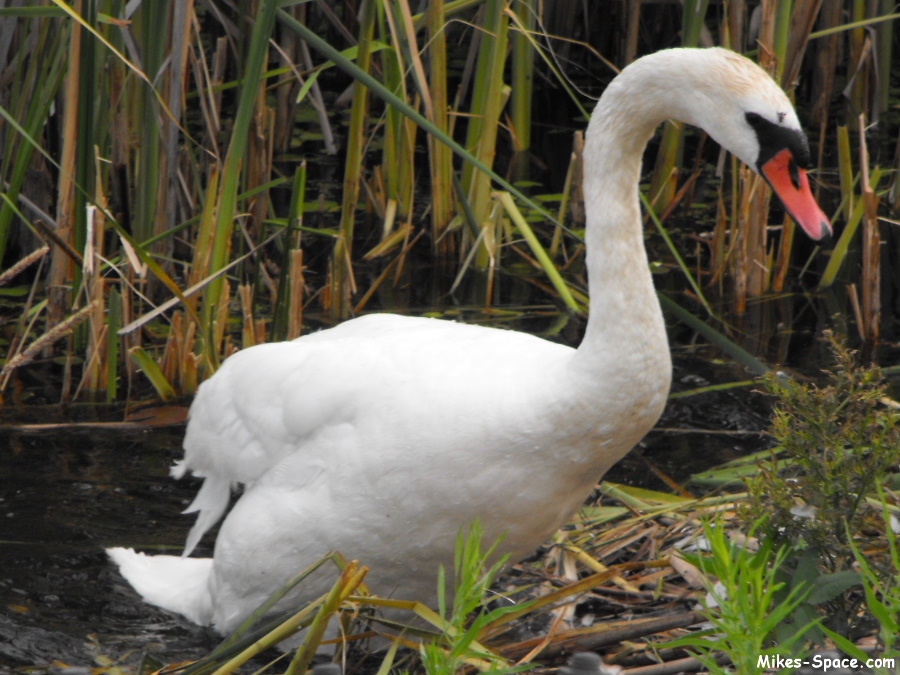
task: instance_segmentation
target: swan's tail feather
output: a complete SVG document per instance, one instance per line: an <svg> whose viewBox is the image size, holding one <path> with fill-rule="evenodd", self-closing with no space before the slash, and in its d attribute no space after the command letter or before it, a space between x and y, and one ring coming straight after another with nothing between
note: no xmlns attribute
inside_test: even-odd
<svg viewBox="0 0 900 675"><path fill-rule="evenodd" d="M212 621L213 605L209 585L213 562L211 558L188 558L167 555L149 556L129 548L109 548L106 553L118 567L122 575L147 602L184 616L191 621L201 625L207 625Z"/></svg>

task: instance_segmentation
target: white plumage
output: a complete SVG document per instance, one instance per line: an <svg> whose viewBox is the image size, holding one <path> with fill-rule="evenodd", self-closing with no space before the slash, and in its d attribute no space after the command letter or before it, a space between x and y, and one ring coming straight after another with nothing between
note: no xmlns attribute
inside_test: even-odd
<svg viewBox="0 0 900 675"><path fill-rule="evenodd" d="M828 234L828 223L811 196L801 165L805 141L788 98L755 64L726 50L666 50L637 61L612 82L598 104L587 132L584 185L587 211L587 259L592 305L585 338L577 350L524 334L430 319L385 315L365 316L291 342L257 346L234 355L200 389L191 409L183 459L172 471L177 478L189 471L206 479L189 511L200 512L185 549L186 556L225 512L232 486L241 483L246 489L221 526L212 560L144 555L128 549L109 549L124 576L149 601L225 632L235 627L287 580L332 549L372 567L368 583L380 595L433 601L438 565L452 566L456 534L479 516L491 541L504 533L503 551L521 558L542 543L576 511L603 473L641 439L661 415L670 383L670 361L664 325L644 251L637 189L644 146L658 124L671 116L699 125L769 179L805 230L816 239ZM332 584L321 576L304 585L294 601L315 598ZM772 169L766 159L785 150L791 153L786 166Z"/></svg>

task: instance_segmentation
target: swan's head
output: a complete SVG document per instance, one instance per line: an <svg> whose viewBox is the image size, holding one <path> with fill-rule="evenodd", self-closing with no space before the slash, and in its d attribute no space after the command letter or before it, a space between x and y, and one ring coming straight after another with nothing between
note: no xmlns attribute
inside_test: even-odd
<svg viewBox="0 0 900 675"><path fill-rule="evenodd" d="M604 137L631 150L644 145L655 127L666 119L675 119L701 127L715 140L764 177L772 187L790 214L812 239L820 240L831 235L830 222L816 202L811 192L806 171L811 162L808 144L792 104L784 92L767 73L749 59L723 48L703 49L668 49L645 56L629 65L608 87L601 98L588 129L588 145ZM586 150L584 162L600 160Z"/></svg>
<svg viewBox="0 0 900 675"><path fill-rule="evenodd" d="M817 240L830 237L831 231L829 220L817 203L811 192L807 171L811 163L808 143L793 106L787 96L765 71L745 57L724 49L690 50L699 58L698 69L690 76L694 82L698 76L705 80L705 86L699 86L688 94L689 121L701 126L718 142L763 176L778 196L791 216L812 239Z"/></svg>

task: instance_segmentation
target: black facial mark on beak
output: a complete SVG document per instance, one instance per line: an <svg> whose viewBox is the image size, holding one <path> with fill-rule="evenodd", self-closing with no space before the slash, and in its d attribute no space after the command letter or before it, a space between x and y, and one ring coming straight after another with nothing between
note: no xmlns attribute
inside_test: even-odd
<svg viewBox="0 0 900 675"><path fill-rule="evenodd" d="M761 170L762 166L778 153L786 149L790 150L794 161L791 165L791 177L796 186L799 182L799 168L808 168L811 160L808 144L806 137L801 131L784 127L769 120L756 113L748 112L745 116L746 121L756 134L760 148L757 160L757 170ZM783 119L785 113L778 113L779 121Z"/></svg>

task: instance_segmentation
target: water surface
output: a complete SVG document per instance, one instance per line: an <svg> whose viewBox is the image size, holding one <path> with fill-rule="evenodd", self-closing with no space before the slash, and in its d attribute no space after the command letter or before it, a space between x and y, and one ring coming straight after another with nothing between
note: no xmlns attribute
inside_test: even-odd
<svg viewBox="0 0 900 675"><path fill-rule="evenodd" d="M205 632L176 617L143 604L106 561L104 546L123 545L178 554L191 520L178 514L188 503L196 487L191 481L176 482L167 477L168 467L180 451L181 428L154 428L147 431L84 429L74 426L38 433L5 428L0 433L0 579L0 669L45 664L58 660L69 665L87 666L121 659L126 663L137 663L145 652L157 652L168 661L202 655L209 641Z"/></svg>

